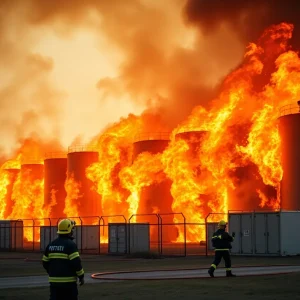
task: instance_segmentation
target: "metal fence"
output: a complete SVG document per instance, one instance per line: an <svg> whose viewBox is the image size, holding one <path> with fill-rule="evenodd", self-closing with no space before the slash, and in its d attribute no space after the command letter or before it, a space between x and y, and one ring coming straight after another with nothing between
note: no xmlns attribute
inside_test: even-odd
<svg viewBox="0 0 300 300"><path fill-rule="evenodd" d="M161 256L177 256L200 255L206 255L210 254L206 241L208 237L207 230L209 222L209 217L205 223L187 223L185 216L181 213L163 213L161 214L139 214L133 215L127 219L122 215L99 216L79 217L71 217L69 218L76 221L76 227L74 233L74 239L81 253L90 254L109 254L126 255L131 254L130 247L123 248L117 245L117 249L122 249L112 253L110 246L111 239L110 226L115 224L124 230L125 235L126 245L130 245L134 237L127 228L134 224L147 224L149 227L149 253ZM47 218L43 219L29 219L0 221L0 251L13 251L42 252L51 240L55 239L57 235L57 227L59 222L62 218ZM174 220L176 216L176 223Z"/></svg>

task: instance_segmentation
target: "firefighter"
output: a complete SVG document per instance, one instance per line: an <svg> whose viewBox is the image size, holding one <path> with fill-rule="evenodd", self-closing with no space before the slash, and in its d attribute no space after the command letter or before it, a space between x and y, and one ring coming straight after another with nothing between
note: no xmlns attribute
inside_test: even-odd
<svg viewBox="0 0 300 300"><path fill-rule="evenodd" d="M50 300L68 299L69 300L77 300L78 298L77 280L79 279L80 286L84 284L84 271L82 267L80 256L76 245L73 241L73 234L75 226L75 222L68 219L64 219L59 222L58 227L58 238L51 242L46 248L43 257L43 266L49 275L50 291Z"/></svg>
<svg viewBox="0 0 300 300"><path fill-rule="evenodd" d="M229 250L232 248L231 243L234 240L235 234L233 231L232 236L227 232L225 231L226 227L226 222L222 220L218 223L218 228L219 228L213 235L212 240L212 244L215 249L215 255L214 260L211 266L208 271L209 275L214 278L214 272L217 267L223 258L225 262L226 274L227 277L236 277L236 275L232 274L231 267L231 261L230 254Z"/></svg>

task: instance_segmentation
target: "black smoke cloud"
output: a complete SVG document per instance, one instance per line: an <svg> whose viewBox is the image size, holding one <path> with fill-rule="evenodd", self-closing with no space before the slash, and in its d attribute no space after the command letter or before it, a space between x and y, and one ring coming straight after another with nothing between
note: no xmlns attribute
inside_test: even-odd
<svg viewBox="0 0 300 300"><path fill-rule="evenodd" d="M234 32L238 35L239 39L245 43L257 40L260 36L264 29L274 24L285 22L294 24L295 28L291 42L294 47L300 48L300 1L296 0L226 0L228 1L218 0L209 1L205 0L188 0L184 8L184 17L187 23L199 26L201 30L204 34L211 34L225 24L230 26Z"/></svg>

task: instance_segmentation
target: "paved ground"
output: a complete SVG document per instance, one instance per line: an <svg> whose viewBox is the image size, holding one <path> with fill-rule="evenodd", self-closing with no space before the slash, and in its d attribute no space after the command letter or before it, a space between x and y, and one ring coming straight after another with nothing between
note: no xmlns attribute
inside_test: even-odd
<svg viewBox="0 0 300 300"><path fill-rule="evenodd" d="M49 285L47 276L24 276L20 277L0 278L0 289L9 288L20 288L29 287L27 288L34 287L40 287L47 286ZM94 283L103 282L103 280L95 280L91 278L92 273L86 273L85 278L85 283L89 284ZM109 280L105 280L106 283Z"/></svg>
<svg viewBox="0 0 300 300"><path fill-rule="evenodd" d="M201 278L208 277L207 269L193 269L195 270L161 271L143 271L137 272L103 273L94 274L93 277L98 278L93 280L91 273L86 273L85 280L87 284L113 281L132 280L163 279L194 278ZM9 288L39 287L48 286L48 280L47 276L24 276L20 277L0 278L0 289ZM234 268L233 272L239 276L271 275L274 274L300 272L300 266L274 266L272 267L246 267ZM215 271L215 276L220 277L225 276L225 270L221 268Z"/></svg>
<svg viewBox="0 0 300 300"><path fill-rule="evenodd" d="M199 269L195 270L159 271L151 271L131 272L109 273L101 273L95 274L92 276L96 279L107 280L131 280L160 279L201 278L208 277L207 269ZM274 274L287 273L300 272L300 266L273 266L271 267L247 267L233 268L233 273L239 276L243 276L268 275ZM215 277L225 277L225 269L221 268L215 271Z"/></svg>

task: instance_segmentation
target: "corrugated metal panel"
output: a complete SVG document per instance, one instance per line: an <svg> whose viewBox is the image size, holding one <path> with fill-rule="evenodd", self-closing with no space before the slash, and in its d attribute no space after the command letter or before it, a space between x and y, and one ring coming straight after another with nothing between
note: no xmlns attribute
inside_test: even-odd
<svg viewBox="0 0 300 300"><path fill-rule="evenodd" d="M88 225L86 226L76 226L74 232L74 240L73 240L76 244L79 250L95 250L99 249L100 241L100 231L99 226L95 225ZM57 226L42 226L40 232L40 247L41 251L44 251L48 244L52 241L57 238Z"/></svg>
<svg viewBox="0 0 300 300"><path fill-rule="evenodd" d="M214 250L214 246L213 248L212 244L211 240L213 235L218 229L218 223L208 223L207 226L207 248L209 251Z"/></svg>
<svg viewBox="0 0 300 300"><path fill-rule="evenodd" d="M242 233L241 238L241 245L242 245L241 249L241 253L244 254L252 254L253 252L253 245L252 240L253 236L252 227L252 218L253 218L252 214L242 214L241 217L241 229Z"/></svg>
<svg viewBox="0 0 300 300"><path fill-rule="evenodd" d="M234 241L232 244L231 254L240 254L241 252L241 234L242 236L241 229L241 214L229 214L229 228L230 232L235 232L236 234L236 236Z"/></svg>
<svg viewBox="0 0 300 300"><path fill-rule="evenodd" d="M75 228L74 235L75 238L74 241L77 245L79 250L95 250L99 249L100 241L100 227L96 225L82 225L84 226L79 226Z"/></svg>
<svg viewBox="0 0 300 300"><path fill-rule="evenodd" d="M149 223L136 223L132 224L116 223L108 223L109 230L108 231L109 233L108 252L112 254L137 253L135 252L148 252L150 249L150 228Z"/></svg>
<svg viewBox="0 0 300 300"><path fill-rule="evenodd" d="M268 254L280 254L280 219L279 221L280 215L277 213L268 213L267 215L266 213L267 219L267 230Z"/></svg>
<svg viewBox="0 0 300 300"><path fill-rule="evenodd" d="M254 253L257 254L266 254L267 252L267 242L266 223L266 215L263 213L259 213L254 215L254 236L255 246Z"/></svg>
<svg viewBox="0 0 300 300"><path fill-rule="evenodd" d="M280 215L280 228L281 250L281 255L300 255L300 245L299 240L300 216L300 212L298 211L296 212L281 212Z"/></svg>
<svg viewBox="0 0 300 300"><path fill-rule="evenodd" d="M5 220L1 220L0 223L0 249L3 250L22 250L23 248L23 238L24 240L23 231L23 221Z"/></svg>

